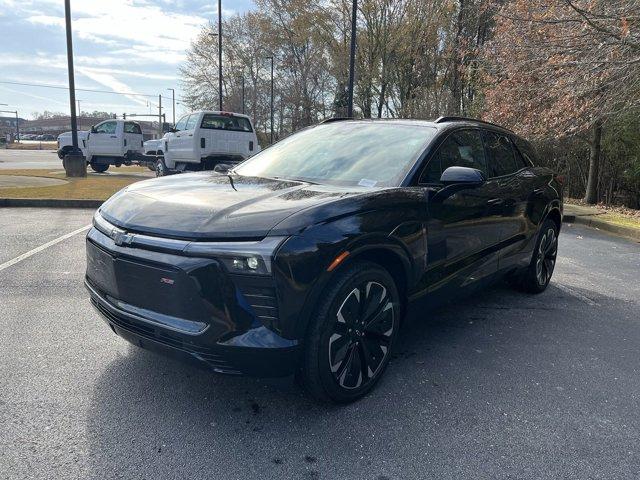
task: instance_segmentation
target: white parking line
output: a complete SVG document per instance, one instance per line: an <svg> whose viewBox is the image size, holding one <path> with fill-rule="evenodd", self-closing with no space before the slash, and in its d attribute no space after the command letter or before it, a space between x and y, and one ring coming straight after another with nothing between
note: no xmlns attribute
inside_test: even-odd
<svg viewBox="0 0 640 480"><path fill-rule="evenodd" d="M0 271L10 267L46 249L71 237L77 234L90 229L93 225L88 225L83 227L61 236L55 239L25 253L15 258L4 263L0 264Z"/></svg>

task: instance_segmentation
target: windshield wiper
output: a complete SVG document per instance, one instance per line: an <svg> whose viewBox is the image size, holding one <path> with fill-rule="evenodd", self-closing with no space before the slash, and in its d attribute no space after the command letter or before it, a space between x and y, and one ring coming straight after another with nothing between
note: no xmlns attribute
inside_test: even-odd
<svg viewBox="0 0 640 480"><path fill-rule="evenodd" d="M303 178L285 177L281 177L276 176L272 177L269 177L278 180L283 180L294 181L311 184L314 185L318 185L321 183L313 181L311 181Z"/></svg>

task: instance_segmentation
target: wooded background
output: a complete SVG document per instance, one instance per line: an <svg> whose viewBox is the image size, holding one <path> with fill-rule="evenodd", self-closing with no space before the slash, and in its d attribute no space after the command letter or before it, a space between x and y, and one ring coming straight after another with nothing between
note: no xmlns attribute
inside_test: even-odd
<svg viewBox="0 0 640 480"><path fill-rule="evenodd" d="M442 115L464 115L494 121L530 138L537 147L540 161L566 176L567 196L640 208L640 0L359 0L355 96L355 116L367 118L391 117L432 119ZM275 57L275 139L329 117L345 115L349 58L351 0L256 0L256 10L226 19L223 26L223 89L225 110L242 111L242 80L244 76L246 113L253 117L263 143L267 141L270 124L270 62L267 57ZM217 26L208 25L194 41L180 75L186 92L184 103L193 109L217 108L217 38L208 34L217 32Z"/></svg>

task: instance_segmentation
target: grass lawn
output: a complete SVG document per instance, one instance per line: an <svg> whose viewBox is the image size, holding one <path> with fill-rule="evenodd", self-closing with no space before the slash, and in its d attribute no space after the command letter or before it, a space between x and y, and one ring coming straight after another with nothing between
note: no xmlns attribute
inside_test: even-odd
<svg viewBox="0 0 640 480"><path fill-rule="evenodd" d="M57 150L57 142L35 142L33 143L11 143L6 145L6 148L12 150L53 150L53 151Z"/></svg>
<svg viewBox="0 0 640 480"><path fill-rule="evenodd" d="M597 216L596 218L618 225L636 228L640 230L640 217L636 216L626 215L621 213L613 212L608 212Z"/></svg>
<svg viewBox="0 0 640 480"><path fill-rule="evenodd" d="M46 177L67 180L67 184L61 185L38 187L22 187L0 188L0 198L28 198L51 199L80 199L105 200L124 187L135 182L147 179L146 177L124 174L147 172L147 168L137 167L121 167L118 171L122 175L91 174L84 178L66 178L64 170L38 169L26 169L0 170L0 175L12 175Z"/></svg>

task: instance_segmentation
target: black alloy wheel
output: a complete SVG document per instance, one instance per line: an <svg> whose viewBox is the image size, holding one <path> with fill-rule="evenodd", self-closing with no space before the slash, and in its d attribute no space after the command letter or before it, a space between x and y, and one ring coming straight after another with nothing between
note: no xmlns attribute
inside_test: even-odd
<svg viewBox="0 0 640 480"><path fill-rule="evenodd" d="M306 387L316 398L341 403L351 402L366 394L379 380L389 360L399 325L399 296L393 279L384 269L373 263L363 262L355 264L337 275L315 318L308 335L304 377Z"/></svg>
<svg viewBox="0 0 640 480"><path fill-rule="evenodd" d="M557 253L557 245L558 241L554 227L549 227L543 234L538 249L536 259L536 278L540 286L546 286L552 276L555 265Z"/></svg>
<svg viewBox="0 0 640 480"><path fill-rule="evenodd" d="M558 229L555 223L551 219L545 220L540 229L530 265L524 273L521 279L520 285L523 290L532 293L541 293L546 289L550 281L555 267L558 248Z"/></svg>

